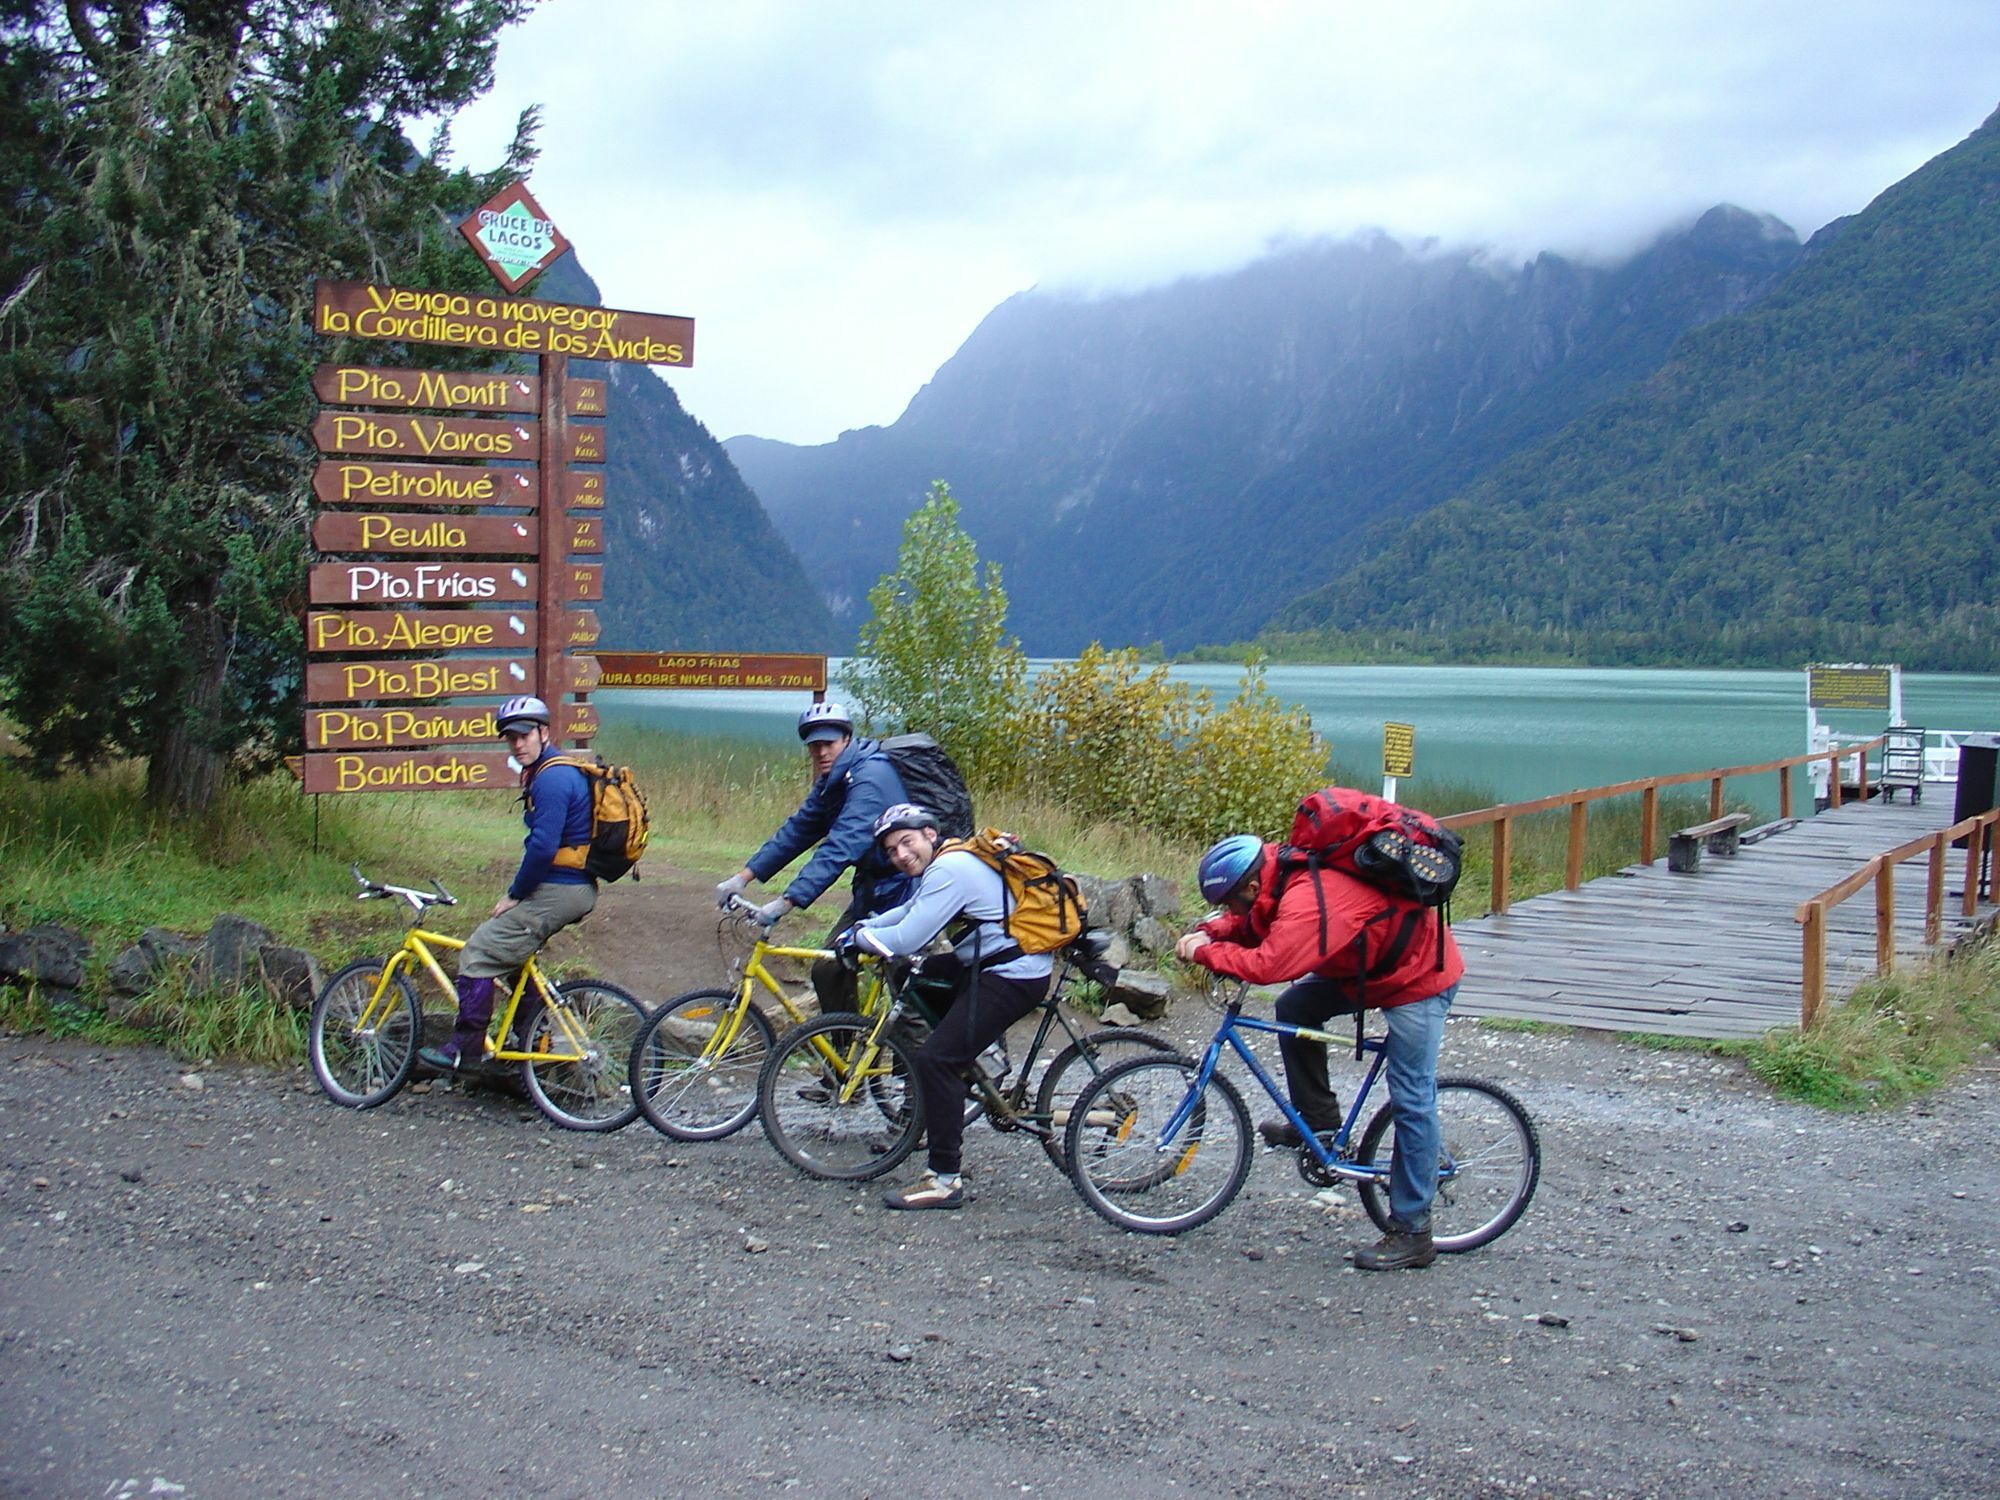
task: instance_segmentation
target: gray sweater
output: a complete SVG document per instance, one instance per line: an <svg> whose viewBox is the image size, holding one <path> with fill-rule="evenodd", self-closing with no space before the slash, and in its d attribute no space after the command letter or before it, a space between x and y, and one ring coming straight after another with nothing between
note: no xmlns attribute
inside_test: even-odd
<svg viewBox="0 0 2000 1500"><path fill-rule="evenodd" d="M1014 943L1002 924L1005 891L1001 875L969 851L950 851L936 858L922 877L912 898L899 906L854 924L856 943L886 957L920 953L955 917L971 918L971 928L954 944L954 954L969 965ZM1051 974L1054 960L1050 954L1025 954L989 968L988 972L1010 979L1036 979Z"/></svg>

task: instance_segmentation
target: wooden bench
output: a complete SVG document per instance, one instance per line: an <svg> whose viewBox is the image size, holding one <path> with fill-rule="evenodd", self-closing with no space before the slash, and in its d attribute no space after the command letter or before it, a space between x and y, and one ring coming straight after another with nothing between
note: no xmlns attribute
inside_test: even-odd
<svg viewBox="0 0 2000 1500"><path fill-rule="evenodd" d="M1670 835L1668 867L1672 872L1691 873L1698 870L1704 843L1710 853L1722 856L1734 856L1738 851L1741 828L1751 820L1749 813L1734 813L1676 831Z"/></svg>

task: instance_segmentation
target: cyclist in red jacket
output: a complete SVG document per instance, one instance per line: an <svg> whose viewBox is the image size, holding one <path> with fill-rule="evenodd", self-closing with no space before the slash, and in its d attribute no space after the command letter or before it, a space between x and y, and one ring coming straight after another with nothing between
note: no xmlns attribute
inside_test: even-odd
<svg viewBox="0 0 2000 1500"><path fill-rule="evenodd" d="M1259 985L1290 984L1275 1002L1276 1019L1317 1029L1333 1016L1380 1007L1387 1023L1386 1074L1396 1130L1389 1192L1393 1226L1377 1245L1356 1249L1352 1259L1361 1270L1425 1267L1436 1257L1429 1225L1440 1143L1435 1076L1445 1017L1465 970L1443 914L1400 899L1334 868L1281 869L1279 846L1240 833L1220 840L1204 854L1197 872L1202 895L1223 910L1179 940L1176 956L1217 973ZM1279 1044L1291 1101L1315 1133L1338 1130L1342 1111L1329 1083L1325 1044L1286 1036ZM1259 1127L1272 1145L1302 1144L1282 1117Z"/></svg>

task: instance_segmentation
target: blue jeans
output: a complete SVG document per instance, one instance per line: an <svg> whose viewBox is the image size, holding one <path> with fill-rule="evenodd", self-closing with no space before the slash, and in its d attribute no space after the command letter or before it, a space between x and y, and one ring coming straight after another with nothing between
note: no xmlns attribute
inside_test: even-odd
<svg viewBox="0 0 2000 1500"><path fill-rule="evenodd" d="M1430 998L1384 1009L1387 1026L1386 1078L1396 1130L1390 1177L1391 1215L1400 1228L1416 1232L1428 1228L1437 1185L1437 1167L1442 1142L1437 1113L1437 1066L1446 1015L1459 987L1455 985Z"/></svg>

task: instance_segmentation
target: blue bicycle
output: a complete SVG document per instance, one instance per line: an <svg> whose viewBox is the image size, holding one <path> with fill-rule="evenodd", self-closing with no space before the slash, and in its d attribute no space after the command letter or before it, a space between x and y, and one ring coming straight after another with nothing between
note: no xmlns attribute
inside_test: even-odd
<svg viewBox="0 0 2000 1500"><path fill-rule="evenodd" d="M1390 1226L1389 1167L1394 1148L1393 1110L1382 1104L1355 1140L1370 1095L1386 1066L1386 1040L1364 1034L1362 1017L1356 1016L1355 1056L1373 1058L1339 1130L1315 1135L1246 1043L1243 1032L1264 1032L1343 1044L1326 1032L1243 1015L1244 992L1240 986L1223 1004L1222 1020L1198 1061L1176 1056L1141 1057L1110 1069L1087 1085L1074 1104L1064 1141L1072 1176L1085 1202L1114 1225L1135 1232L1175 1235L1210 1221L1232 1201L1248 1176L1257 1148L1248 1111L1238 1087L1216 1069L1225 1047L1233 1051L1303 1137L1296 1164L1306 1183L1321 1187L1352 1182L1369 1217L1386 1232ZM1456 1075L1437 1079L1441 1137L1438 1192L1432 1213L1434 1242L1440 1252L1465 1252L1489 1243L1514 1225L1528 1205L1539 1181L1540 1145L1535 1127L1519 1101L1494 1083Z"/></svg>

